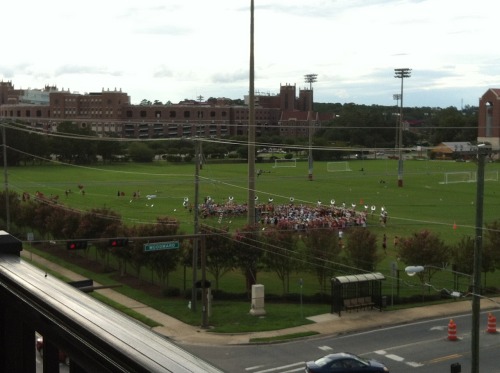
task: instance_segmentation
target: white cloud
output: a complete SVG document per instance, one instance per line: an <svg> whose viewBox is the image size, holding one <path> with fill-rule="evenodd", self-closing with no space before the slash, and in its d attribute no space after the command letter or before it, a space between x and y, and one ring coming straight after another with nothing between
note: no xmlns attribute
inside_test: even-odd
<svg viewBox="0 0 500 373"><path fill-rule="evenodd" d="M400 90L400 82L394 78L393 68L412 67L412 77L405 82L405 106L459 106L463 104L478 105L478 99L488 88L500 86L500 65L493 41L496 34L496 19L490 0L466 1L462 0L310 0L255 0L255 49L256 89L277 94L280 84L294 84L304 88L303 74L318 73L318 81L314 86L316 101L393 105L392 95ZM81 3L53 0L44 1L26 0L2 4L2 26L11 33L2 42L2 58L0 62L0 79L11 80L17 88L42 87L47 83L82 92L119 87L130 95L135 104L144 98L177 101L198 96L241 98L248 93L250 0L180 0L104 1L91 0Z"/></svg>

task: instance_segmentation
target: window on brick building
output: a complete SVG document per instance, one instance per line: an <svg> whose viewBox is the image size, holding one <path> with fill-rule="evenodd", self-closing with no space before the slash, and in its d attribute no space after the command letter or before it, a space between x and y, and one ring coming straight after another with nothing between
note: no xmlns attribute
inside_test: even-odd
<svg viewBox="0 0 500 373"><path fill-rule="evenodd" d="M145 110L141 110L140 113L140 117L144 118L145 117L147 116L147 112Z"/></svg>
<svg viewBox="0 0 500 373"><path fill-rule="evenodd" d="M188 111L184 111L184 118L189 118L190 116L190 112Z"/></svg>
<svg viewBox="0 0 500 373"><path fill-rule="evenodd" d="M210 113L210 117L212 117L212 118L216 116L216 115L215 111L211 111Z"/></svg>
<svg viewBox="0 0 500 373"><path fill-rule="evenodd" d="M176 111L170 111L169 113L169 117L171 118L175 118L176 116Z"/></svg>
<svg viewBox="0 0 500 373"><path fill-rule="evenodd" d="M133 113L132 110L127 110L126 113L126 117L130 118L133 117Z"/></svg>

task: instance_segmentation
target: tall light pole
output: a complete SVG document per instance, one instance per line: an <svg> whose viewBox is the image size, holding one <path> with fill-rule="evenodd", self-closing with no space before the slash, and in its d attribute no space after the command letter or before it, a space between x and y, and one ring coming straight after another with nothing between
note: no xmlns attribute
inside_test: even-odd
<svg viewBox="0 0 500 373"><path fill-rule="evenodd" d="M398 68L394 69L395 73L395 78L401 79L401 88L400 105L399 128L399 139L398 147L399 145L398 175L398 187L403 187L403 152L402 154L403 143L402 139L403 135L403 84L404 78L409 78L411 75L411 69L407 68Z"/></svg>
<svg viewBox="0 0 500 373"><path fill-rule="evenodd" d="M395 152L397 151L399 144L399 119L397 119L396 122L396 127L395 146ZM393 99L396 100L396 108L399 108L399 101L401 98L401 94L393 94ZM400 115L396 114L394 115L398 115L398 116Z"/></svg>
<svg viewBox="0 0 500 373"><path fill-rule="evenodd" d="M308 111L309 137L308 172L308 178L311 182L313 179L313 163L312 146L313 128L312 123L313 123L312 119L313 111L313 96L312 83L317 82L317 74L306 74L304 77L306 83L309 83L310 99L308 105Z"/></svg>

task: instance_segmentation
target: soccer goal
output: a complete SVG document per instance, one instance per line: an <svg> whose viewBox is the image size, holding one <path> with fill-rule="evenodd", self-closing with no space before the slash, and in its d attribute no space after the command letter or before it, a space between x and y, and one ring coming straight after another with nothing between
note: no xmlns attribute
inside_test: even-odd
<svg viewBox="0 0 500 373"><path fill-rule="evenodd" d="M487 181L498 181L498 171L485 171L484 176L484 180ZM473 172L473 181L476 182L477 180L477 172Z"/></svg>
<svg viewBox="0 0 500 373"><path fill-rule="evenodd" d="M342 161L344 162L327 162L327 172L334 172L351 171L350 167L348 162Z"/></svg>
<svg viewBox="0 0 500 373"><path fill-rule="evenodd" d="M448 172L444 173L444 181L440 183L443 184L460 183L469 182L475 182L476 180L475 176L475 172L469 171L463 171L461 172Z"/></svg>
<svg viewBox="0 0 500 373"><path fill-rule="evenodd" d="M273 161L275 161L273 168L285 167L289 167L294 168L297 166L296 160L295 158L291 159L281 159L277 158Z"/></svg>
<svg viewBox="0 0 500 373"><path fill-rule="evenodd" d="M498 181L499 179L499 172L497 171L486 171L484 177L485 181Z"/></svg>

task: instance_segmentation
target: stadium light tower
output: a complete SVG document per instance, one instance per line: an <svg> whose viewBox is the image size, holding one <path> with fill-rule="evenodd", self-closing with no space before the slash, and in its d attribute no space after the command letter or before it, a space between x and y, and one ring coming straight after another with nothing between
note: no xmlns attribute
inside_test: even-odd
<svg viewBox="0 0 500 373"><path fill-rule="evenodd" d="M411 75L411 69L407 68L398 68L394 69L395 73L395 78L401 79L400 109L399 124L398 148L399 146L398 174L398 187L403 187L403 155L402 151L403 143L402 139L403 131L403 84L404 78L409 78Z"/></svg>
<svg viewBox="0 0 500 373"><path fill-rule="evenodd" d="M310 100L308 104L308 110L309 132L309 139L308 170L308 178L311 182L313 179L313 165L312 144L313 128L312 124L313 106L313 96L312 83L317 82L317 74L306 74L304 77L306 83L309 83L310 95Z"/></svg>
<svg viewBox="0 0 500 373"><path fill-rule="evenodd" d="M395 146L395 153L396 153L398 148L399 142L399 119L396 119L396 125ZM396 108L399 108L399 101L401 98L401 94L397 93L399 94L393 94L393 99L396 100ZM392 114L394 115L399 117L400 116L396 113Z"/></svg>

